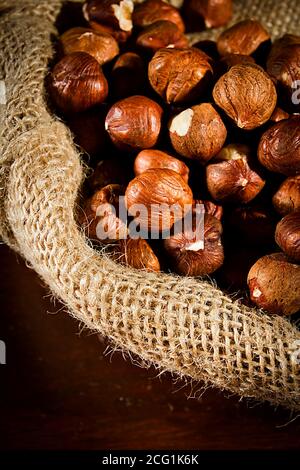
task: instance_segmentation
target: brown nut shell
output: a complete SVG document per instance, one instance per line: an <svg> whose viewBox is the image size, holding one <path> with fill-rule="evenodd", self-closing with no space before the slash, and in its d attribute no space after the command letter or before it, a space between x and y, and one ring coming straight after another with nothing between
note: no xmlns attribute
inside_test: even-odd
<svg viewBox="0 0 300 470"><path fill-rule="evenodd" d="M153 147L157 142L161 128L161 123L162 109L155 101L143 96L132 96L119 101L112 106L106 118L105 127L113 143L122 150L139 150Z"/></svg>
<svg viewBox="0 0 300 470"><path fill-rule="evenodd" d="M159 260L146 240L142 239L143 238L133 239L128 238L124 240L120 240L115 246L113 246L111 251L112 257L115 261L127 266L137 269L144 270L152 272L160 272L160 265Z"/></svg>
<svg viewBox="0 0 300 470"><path fill-rule="evenodd" d="M60 42L65 55L75 52L86 52L95 58L101 66L102 65L110 61L119 54L119 47L117 42L109 33L100 33L87 28L75 27L65 32L60 38Z"/></svg>
<svg viewBox="0 0 300 470"><path fill-rule="evenodd" d="M281 121L271 127L262 135L258 149L258 156L260 163L272 172L281 173L287 176L295 175L300 173L300 116L294 116L289 119Z"/></svg>
<svg viewBox="0 0 300 470"><path fill-rule="evenodd" d="M77 112L81 112L101 103L106 99L108 92L108 85L105 77L97 60L90 55L84 52L75 52L64 57L56 64L50 76L50 93L55 103L61 111L68 113Z"/></svg>
<svg viewBox="0 0 300 470"><path fill-rule="evenodd" d="M203 20L205 24L206 28L216 28L227 24L231 20L233 10L232 5L232 0L191 0L188 3L188 7L191 14L200 16Z"/></svg>
<svg viewBox="0 0 300 470"><path fill-rule="evenodd" d="M223 146L227 136L226 128L219 114L211 104L207 103L194 106L183 111L172 119L169 124L169 133L171 142L173 147L177 153L185 157L198 160L202 163L205 163L218 153Z"/></svg>
<svg viewBox="0 0 300 470"><path fill-rule="evenodd" d="M283 216L288 214L294 211L300 211L300 175L290 177L285 180L274 195L272 201L273 201L273 205L277 212Z"/></svg>
<svg viewBox="0 0 300 470"><path fill-rule="evenodd" d="M173 269L179 274L190 276L202 276L210 274L217 270L223 264L224 258L224 253L221 240L222 228L220 221L211 215L206 213L204 216L204 228L203 239L200 227L200 218L199 222L193 217L192 227L176 234L164 240L164 248L170 259Z"/></svg>
<svg viewBox="0 0 300 470"><path fill-rule="evenodd" d="M236 54L251 55L264 43L270 40L270 35L262 25L257 21L248 19L235 24L231 27L225 30L219 37L217 41L217 45L220 55L224 56L228 54Z"/></svg>
<svg viewBox="0 0 300 470"><path fill-rule="evenodd" d="M272 81L262 68L254 64L249 63L234 66L218 80L213 90L213 96L216 103L219 107L223 109L228 116L233 119L237 126L243 129L248 130L254 129L262 125L269 120L275 108L277 100L277 95L275 87Z"/></svg>
<svg viewBox="0 0 300 470"><path fill-rule="evenodd" d="M132 16L134 25L140 28L144 28L156 22L156 21L165 20L171 22L176 25L178 29L183 33L185 29L185 25L178 10L171 5L161 0L148 0L138 5L136 5Z"/></svg>
<svg viewBox="0 0 300 470"><path fill-rule="evenodd" d="M177 49L169 48L165 48L156 52L149 64L148 73L150 83L153 89L168 103L172 103L176 104L189 102L198 98L206 90L212 75L212 68L209 57L203 52L195 48Z"/></svg>
<svg viewBox="0 0 300 470"><path fill-rule="evenodd" d="M188 40L178 28L175 24L169 21L161 20L151 24L141 31L137 38L136 42L137 46L148 52L154 53L160 49L168 47L171 48L184 48L188 47Z"/></svg>
<svg viewBox="0 0 300 470"><path fill-rule="evenodd" d="M266 68L269 75L282 85L292 91L293 89L293 83L300 79L300 36L286 34L281 38L274 42L268 58Z"/></svg>
<svg viewBox="0 0 300 470"><path fill-rule="evenodd" d="M106 25L115 29L127 32L131 32L133 26L132 23L132 14L134 7L133 1L129 0L88 0L83 7L84 18L88 21Z"/></svg>
<svg viewBox="0 0 300 470"><path fill-rule="evenodd" d="M189 174L189 168L181 161L166 152L154 149L150 149L148 150L142 150L137 156L134 163L134 172L136 176L145 172L146 170L156 168L161 168L170 169L181 175L185 182L188 182Z"/></svg>
<svg viewBox="0 0 300 470"><path fill-rule="evenodd" d="M248 284L250 291L251 300L259 307L273 314L286 315L290 315L298 312L300 308L300 266L296 264L291 263L287 257L282 253L277 253L269 255L263 256L251 268L248 275Z"/></svg>
<svg viewBox="0 0 300 470"><path fill-rule="evenodd" d="M293 212L285 216L278 224L276 228L275 237L276 242L283 251L288 256L293 260L299 263L300 261L300 211L296 211L298 212Z"/></svg>
<svg viewBox="0 0 300 470"><path fill-rule="evenodd" d="M235 158L208 164L206 170L207 186L212 198L218 201L237 202L246 203L254 199L264 186L265 182L256 171L252 170L246 157L241 156L240 158Z"/></svg>
<svg viewBox="0 0 300 470"><path fill-rule="evenodd" d="M191 210L193 199L192 191L187 184L179 174L172 170L168 169L155 168L147 170L132 180L126 189L125 198L127 208L130 215L136 216L136 209L135 205L140 205L146 210L145 214L140 214L139 218L140 226L144 229L149 229L155 232L170 229L176 221L182 219L187 212ZM174 210L169 211L172 205Z"/></svg>

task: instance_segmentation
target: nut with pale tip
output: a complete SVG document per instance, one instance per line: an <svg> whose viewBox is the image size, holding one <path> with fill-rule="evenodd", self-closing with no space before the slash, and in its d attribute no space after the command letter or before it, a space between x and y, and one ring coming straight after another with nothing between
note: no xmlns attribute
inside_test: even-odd
<svg viewBox="0 0 300 470"><path fill-rule="evenodd" d="M170 259L171 265L176 273L189 276L202 276L211 274L215 271L223 264L224 258L224 253L221 239L222 233L222 226L219 220L208 213L204 214L204 222L197 218L193 212L193 218L191 226L180 232L176 233L169 238L164 240L164 248ZM202 223L203 225L203 234L202 231Z"/></svg>
<svg viewBox="0 0 300 470"><path fill-rule="evenodd" d="M215 158L213 162L209 163L206 169L207 186L212 198L217 201L236 202L246 203L255 198L265 185L265 182L259 174L252 168L248 157L248 148L240 145L229 145L223 149Z"/></svg>
<svg viewBox="0 0 300 470"><path fill-rule="evenodd" d="M256 306L267 311L272 314L285 315L291 315L297 313L300 309L300 265L293 263L284 253L275 253L273 254L264 256L257 261L251 268L248 274L248 283L251 299Z"/></svg>
<svg viewBox="0 0 300 470"><path fill-rule="evenodd" d="M132 15L134 8L134 4L132 0L88 0L83 6L83 11L84 17L88 22L92 22L109 27L115 30L118 30L130 33L133 27L132 20Z"/></svg>
<svg viewBox="0 0 300 470"><path fill-rule="evenodd" d="M173 147L178 154L184 157L196 160L203 164L207 162L221 150L225 142L227 135L227 130L219 114L213 106L209 103L201 103L203 104L193 106L183 111L171 119L169 126L169 135Z"/></svg>

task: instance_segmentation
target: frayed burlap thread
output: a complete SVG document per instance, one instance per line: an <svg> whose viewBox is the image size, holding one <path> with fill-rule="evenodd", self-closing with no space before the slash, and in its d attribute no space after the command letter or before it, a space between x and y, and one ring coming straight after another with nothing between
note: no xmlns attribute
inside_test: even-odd
<svg viewBox="0 0 300 470"><path fill-rule="evenodd" d="M125 268L96 252L90 247L76 225L74 217L78 192L83 179L83 172L78 151L74 145L70 131L48 109L45 98L44 82L48 69L48 61L54 56L51 35L55 33L54 21L62 5L61 0L36 2L30 1L0 2L0 77L6 84L7 105L1 108L2 135L1 140L1 183L0 228L3 239L21 254L74 316L90 328L106 336L119 348L139 356L144 364L153 364L160 369L238 394L296 410L300 410L299 383L299 360L297 356L300 340L299 331L286 318L272 317L232 300L209 282L163 274L153 274Z"/></svg>

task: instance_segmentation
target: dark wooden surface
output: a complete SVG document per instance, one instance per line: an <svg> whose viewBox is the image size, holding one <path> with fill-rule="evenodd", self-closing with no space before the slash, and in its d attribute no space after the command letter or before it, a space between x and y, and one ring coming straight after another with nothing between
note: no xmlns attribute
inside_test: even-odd
<svg viewBox="0 0 300 470"><path fill-rule="evenodd" d="M186 449L299 449L300 419L287 424L291 417L288 411L280 409L276 411L268 405L249 406L245 401L239 402L237 397L225 397L221 392L209 390L199 399L187 397L198 393L181 382L174 383L169 375L158 377L155 369L144 370L132 364L130 360L125 361L120 353L110 354L106 343L96 335L80 329L78 322L70 318L58 302L53 303L50 295L33 271L29 270L20 258L1 245L1 300L0 339L6 341L7 355L7 365L0 365L0 448L6 449Z"/></svg>

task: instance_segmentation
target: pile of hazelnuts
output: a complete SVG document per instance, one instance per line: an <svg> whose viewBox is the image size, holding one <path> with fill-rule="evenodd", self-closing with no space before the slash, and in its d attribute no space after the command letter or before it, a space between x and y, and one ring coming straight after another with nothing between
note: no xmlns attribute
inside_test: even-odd
<svg viewBox="0 0 300 470"><path fill-rule="evenodd" d="M232 18L232 0L202 0L178 1L88 0L83 7L83 13L76 26L62 33L58 46L58 61L49 76L49 94L56 109L68 124L93 169L87 180L78 221L89 238L98 246L106 245L111 257L124 265L155 272L164 271L189 276L213 276L220 287L231 292L243 291L245 303L253 303L271 313L290 315L300 312L300 36L287 34L272 44L269 33L259 21L249 19L235 24L220 34L217 41L203 40L191 45L185 32L222 26ZM133 217L132 206L142 204L148 208L162 204L155 218L148 216L140 221L142 227L158 234L157 239L133 238L128 230L128 220L121 217L118 209L121 195L124 199L128 218ZM204 239L202 243L175 228L179 219L186 216L185 207L189 207L193 230L197 232L194 209L199 203L204 209ZM108 235L107 240L99 240L96 235L99 224L104 226ZM99 215L96 210L102 203L116 209ZM166 210L173 205L181 208L181 215ZM168 228L171 235L167 238L161 236Z"/></svg>

